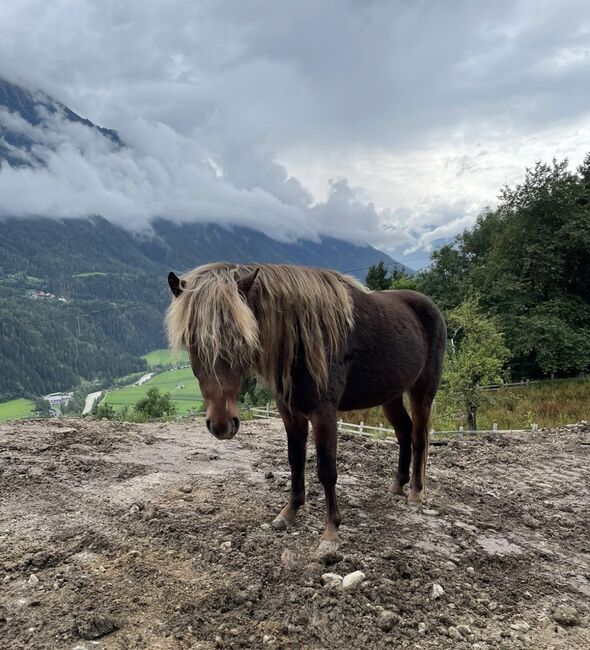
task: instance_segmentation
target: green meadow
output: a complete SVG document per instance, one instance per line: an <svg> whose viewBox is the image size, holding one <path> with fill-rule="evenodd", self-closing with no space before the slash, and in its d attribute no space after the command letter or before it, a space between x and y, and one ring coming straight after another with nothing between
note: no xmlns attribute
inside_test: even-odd
<svg viewBox="0 0 590 650"><path fill-rule="evenodd" d="M6 402L0 403L0 421L29 418L34 416L34 404L32 401L24 399L16 399Z"/></svg>
<svg viewBox="0 0 590 650"><path fill-rule="evenodd" d="M172 400L176 406L177 414L182 415L187 414L192 410L199 411L202 407L202 400L197 382L190 368L182 368L159 373L148 382L140 386L130 386L125 388L109 391L104 400L118 411L126 406L132 409L139 400L145 397L150 388L158 388L161 393L170 393Z"/></svg>
<svg viewBox="0 0 590 650"><path fill-rule="evenodd" d="M149 367L160 366L171 366L188 364L189 360L187 351L177 352L173 352L168 349L156 349L141 357L147 361Z"/></svg>

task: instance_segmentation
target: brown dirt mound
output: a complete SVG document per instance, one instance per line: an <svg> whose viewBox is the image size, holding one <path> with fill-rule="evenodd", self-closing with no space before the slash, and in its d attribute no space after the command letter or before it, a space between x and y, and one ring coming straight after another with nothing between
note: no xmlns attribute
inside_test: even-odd
<svg viewBox="0 0 590 650"><path fill-rule="evenodd" d="M431 449L428 474L429 498L424 509L411 508L386 492L398 459L396 446L343 434L339 449L339 493L342 516L340 560L328 568L313 560L324 511L311 450L308 469L308 505L293 529L278 534L267 525L284 504L289 487L285 436L278 421L247 422L234 441L218 442L198 424L133 424L71 420L53 420L0 424L0 648L130 649L269 648L586 648L590 647L589 481L590 431L586 425L541 432L456 440ZM366 574L363 584L347 592L336 585L322 586L321 575L327 571L343 575L359 570Z"/></svg>

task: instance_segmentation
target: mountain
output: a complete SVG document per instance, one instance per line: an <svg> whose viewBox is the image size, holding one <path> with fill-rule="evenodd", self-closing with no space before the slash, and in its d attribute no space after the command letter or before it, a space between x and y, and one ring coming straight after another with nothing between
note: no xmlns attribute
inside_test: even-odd
<svg viewBox="0 0 590 650"><path fill-rule="evenodd" d="M326 237L318 241L279 242L258 231L242 227L224 227L211 223L178 223L162 218L152 221L148 230L137 234L98 216L90 218L17 218L8 216L0 220L0 399L70 388L82 379L107 378L143 369L145 365L138 355L165 344L162 320L170 296L165 279L169 270L183 271L204 263L221 260L233 262L282 262L332 268L364 278L367 268L381 260L412 272L376 249ZM38 146L52 146L45 133L56 126L55 116L92 130L118 148L126 146L116 132L93 124L43 93L30 91L0 79L0 164L15 167L44 165Z"/></svg>
<svg viewBox="0 0 590 650"><path fill-rule="evenodd" d="M88 120L79 116L68 108L40 91L32 92L0 78L0 111L19 117L27 125L34 127L42 126L48 122L50 117L58 113L64 117L67 121L81 124L97 132L119 147L123 144L115 131L97 126ZM19 166L41 162L35 155L33 151L35 145L39 144L30 131L23 129L22 125L6 123L0 112L0 163L3 160L14 166Z"/></svg>

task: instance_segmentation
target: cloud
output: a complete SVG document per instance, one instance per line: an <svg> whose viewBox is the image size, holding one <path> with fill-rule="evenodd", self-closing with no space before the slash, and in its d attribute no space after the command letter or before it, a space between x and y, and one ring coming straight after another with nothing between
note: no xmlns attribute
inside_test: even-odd
<svg viewBox="0 0 590 650"><path fill-rule="evenodd" d="M45 154L47 170L2 170L0 184L22 212L44 209L43 195L19 197L28 182L47 194L47 205L61 212L110 210L106 216L139 228L150 215L162 213L177 219L216 219L251 225L281 238L335 235L401 252L429 248L441 232L451 233L472 223L478 210L494 201L501 184L517 182L535 159L569 155L575 164L586 152L590 122L590 8L585 0L550 3L535 0L431 3L384 0L323 0L288 3L259 0L243 3L232 0L155 0L151 2L107 0L24 0L0 5L0 74L42 89L96 123L117 129L130 148L122 152L100 150L99 142L82 144L80 132Z"/></svg>
<svg viewBox="0 0 590 650"><path fill-rule="evenodd" d="M99 214L131 230L147 230L152 219L162 217L177 221L199 221L253 227L279 240L313 239L327 234L362 244L370 240L387 241L388 235L382 231L380 216L373 206L361 203L345 180L334 182L327 202L313 204L310 194L280 165L262 154L254 165L251 154L244 161L226 154L214 162L211 151L196 148L193 140L176 132L169 126L136 120L126 133L128 146L120 147L94 129L80 123L73 123L58 113L46 114L42 124L33 126L15 114L1 110L0 124L31 140L30 166L12 168L7 163L0 168L0 216L22 217L37 216L72 218Z"/></svg>

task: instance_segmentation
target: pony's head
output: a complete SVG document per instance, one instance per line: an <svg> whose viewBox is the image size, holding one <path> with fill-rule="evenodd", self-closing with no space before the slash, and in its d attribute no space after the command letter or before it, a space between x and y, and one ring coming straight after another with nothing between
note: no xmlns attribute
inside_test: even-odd
<svg viewBox="0 0 590 650"><path fill-rule="evenodd" d="M256 280L259 269L250 270L246 275L239 276L236 269L228 269L227 265L213 264L198 268L181 278L172 272L168 275L168 281L173 297L167 316L168 333L172 347L188 349L191 366L206 404L206 424L209 431L219 439L231 439L237 432L240 424L238 402L242 379L246 370L254 364L259 352L259 334L257 321L246 300Z"/></svg>

